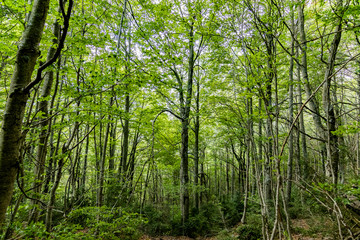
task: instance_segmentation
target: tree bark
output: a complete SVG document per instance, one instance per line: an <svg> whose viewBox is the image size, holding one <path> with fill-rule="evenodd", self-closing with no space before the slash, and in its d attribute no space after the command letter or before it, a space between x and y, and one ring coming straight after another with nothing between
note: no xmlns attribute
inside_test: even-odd
<svg viewBox="0 0 360 240"><path fill-rule="evenodd" d="M50 0L35 0L29 20L29 22L22 36L16 58L15 70L12 77L9 95L6 105L0 137L0 220L0 224L4 223L7 208L11 199L15 180L19 167L19 146L22 135L22 124L26 105L29 95L24 89L31 82L31 76L40 53L39 49L39 45L43 31L49 7Z"/></svg>
<svg viewBox="0 0 360 240"><path fill-rule="evenodd" d="M267 111L266 127L267 147L266 159L264 169L264 188L265 198L267 202L271 201L272 189L271 185L272 181L272 168L271 159L273 155L272 126L273 123L271 114L272 110L272 84L274 77L273 67L274 41L272 34L268 33L266 35L267 55L268 53L267 60L267 68L268 73L267 74L265 99L264 99L266 111Z"/></svg>
<svg viewBox="0 0 360 240"><path fill-rule="evenodd" d="M294 154L293 142L294 144L293 135L293 131L290 131L289 142L289 151L287 167L287 173L286 198L286 202L288 205L291 200L292 181L293 177L293 160ZM291 47L291 56L289 70L289 120L290 128L293 121L293 90L294 62L293 57L295 53L295 49L294 44L295 40L293 35L292 34ZM290 14L291 16L291 27L293 34L295 34L294 12L294 11L293 7Z"/></svg>
<svg viewBox="0 0 360 240"><path fill-rule="evenodd" d="M309 105L315 125L315 126L320 137L324 139L326 138L325 128L321 121L321 115L319 109L318 103L316 102L315 98L311 98L312 92L309 81L307 63L307 49L305 29L304 24L305 26L304 14L303 9L304 5L300 4L298 6L299 36L300 34L300 47L302 58L300 67L302 75L303 81L304 86L307 97L310 98ZM323 153L327 150L325 144L320 143L322 157ZM305 166L309 165L309 163L305 163ZM308 161L307 160L304 156L304 161ZM323 156L321 161L324 163ZM325 174L325 169L324 172Z"/></svg>
<svg viewBox="0 0 360 240"><path fill-rule="evenodd" d="M305 134L306 130L305 129L303 112L302 111L299 117L299 121L298 142L298 152L297 161L299 177L301 176L301 163L303 163L304 167L304 179L307 179L309 174L309 168L307 148L307 143ZM297 101L299 105L299 111L303 104L302 99L302 94L301 73L301 67L298 63L297 66L297 79L298 83L297 88ZM296 49L296 58L298 58L299 54L299 46L297 46ZM301 155L300 148L302 151L303 155L302 159L304 160L302 162L301 160ZM301 139L301 149L300 146L300 141ZM300 134L301 134L301 138L300 139Z"/></svg>
<svg viewBox="0 0 360 240"><path fill-rule="evenodd" d="M338 136L333 133L337 128L336 123L335 108L331 100L330 94L331 82L332 79L331 76L333 74L336 57L338 48L341 40L342 32L342 4L342 0L337 0L337 8L334 10L336 11L340 10L341 12L336 14L339 16L338 23L333 40L331 46L330 52L327 63L327 68L325 74L325 82L323 90L323 106L326 114L327 120L327 132L326 130L327 140L326 146L327 154L327 170L332 178L335 185L337 184L338 180L339 156Z"/></svg>
<svg viewBox="0 0 360 240"><path fill-rule="evenodd" d="M246 142L247 142L246 156L245 175L245 179L244 200L244 207L242 216L241 221L242 225L246 223L247 208L248 203L248 199L250 183L250 164L251 152L253 147L252 144L253 144L251 140L253 135L253 124L251 119L253 114L253 102L251 96L247 101L247 108L248 120L247 122L248 134Z"/></svg>
<svg viewBox="0 0 360 240"><path fill-rule="evenodd" d="M109 122L107 124L105 133L102 153L100 160L100 164L99 181L99 187L97 193L97 207L101 207L103 204L104 194L104 190L105 170L105 164L107 153L107 148L108 140L110 133L111 122L111 117L112 116L108 115L108 120ZM113 104L113 99L111 96L109 106L111 107Z"/></svg>
<svg viewBox="0 0 360 240"><path fill-rule="evenodd" d="M127 171L126 166L127 168L128 151L129 139L129 122L130 102L130 97L128 92L127 91L125 98L125 110L124 108L125 113L125 117L123 127L123 136L121 156L121 161L120 174L121 180L124 184L126 180L126 175Z"/></svg>
<svg viewBox="0 0 360 240"><path fill-rule="evenodd" d="M186 96L185 100L183 94L180 94L180 102L181 106L180 110L182 119L181 120L181 124L182 128L181 133L181 152L180 181L180 202L182 219L183 233L187 234L186 224L187 224L189 217L189 187L188 158L188 148L189 136L188 132L189 124L189 119L191 107L192 93L193 82L194 64L194 23L192 18L189 31L189 43L188 72L188 77L186 87Z"/></svg>
<svg viewBox="0 0 360 240"><path fill-rule="evenodd" d="M298 8L298 17L299 25L300 45L301 55L302 55L300 68L301 70L302 76L304 80L303 82L307 96L310 97L312 94L311 88L309 82L307 63L307 49L306 38L305 29L304 24L305 26L304 14L303 9L304 5L299 3ZM309 104L315 124L316 127L321 137L323 137L324 127L322 124L318 104L316 103L314 98L310 98Z"/></svg>
<svg viewBox="0 0 360 240"><path fill-rule="evenodd" d="M70 158L69 149L70 145L73 141L79 130L79 126L80 126L78 122L76 122L70 135L68 140L67 141L62 147L61 151L63 156L59 159L58 164L56 177L50 193L50 199L48 203L46 215L46 219L45 223L47 231L51 231L52 221L52 215L54 206L56 199L56 193L58 186L59 186L62 175L62 170L65 163L64 159L66 154L69 154L68 157ZM61 132L59 132L58 142L58 146L56 151L58 153L60 140ZM64 117L62 117L62 122L64 121Z"/></svg>
<svg viewBox="0 0 360 240"><path fill-rule="evenodd" d="M356 136L356 158L355 171L356 175L360 176L360 133L357 133ZM360 74L358 74L357 81L357 97L358 111L358 116L360 116ZM360 63L358 60L357 64L358 63L360 69Z"/></svg>
<svg viewBox="0 0 360 240"><path fill-rule="evenodd" d="M48 110L49 101L45 99L50 96L53 83L54 79L54 72L51 70L47 72L45 77L40 96L40 100L37 111L42 114L39 120L40 122L40 129L39 140L37 149L35 171L35 179L33 183L33 186L35 197L38 198L43 184L43 175L45 167L45 163L47 152L47 148L48 138L50 131L50 122ZM53 40L53 46L49 50L47 57L47 61L51 60L55 54L56 50L55 46L58 44L60 27L57 19L54 24L53 33L55 37ZM36 222L38 217L38 211L37 207L33 207L30 215L29 222L33 221ZM32 200L31 204L34 205L38 202Z"/></svg>
<svg viewBox="0 0 360 240"><path fill-rule="evenodd" d="M200 115L199 117L200 111L200 103L199 105L200 97L200 77L198 73L198 78L196 84L196 93L195 100L196 104L195 111L195 121L194 132L195 136L194 157L194 172L195 200L195 207L198 213L200 204L199 199L199 191L198 187L199 173L199 142L200 122Z"/></svg>

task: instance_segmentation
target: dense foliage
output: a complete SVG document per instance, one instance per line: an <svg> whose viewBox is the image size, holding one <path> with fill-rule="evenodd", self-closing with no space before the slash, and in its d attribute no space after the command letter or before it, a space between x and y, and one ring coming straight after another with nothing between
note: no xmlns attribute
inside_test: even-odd
<svg viewBox="0 0 360 240"><path fill-rule="evenodd" d="M0 141L0 236L4 239L138 239L142 236L185 235L192 237L218 235L218 239L273 239L294 238L298 235L357 239L360 235L360 128L359 1L348 0L322 1L280 0L276 1L224 0L96 0L71 1L21 0L0 2L0 119L2 126ZM44 14L41 41L37 46L32 28L37 4L49 4L48 15ZM34 68L20 65L31 61L34 57ZM297 226L298 222L306 220L310 227Z"/></svg>

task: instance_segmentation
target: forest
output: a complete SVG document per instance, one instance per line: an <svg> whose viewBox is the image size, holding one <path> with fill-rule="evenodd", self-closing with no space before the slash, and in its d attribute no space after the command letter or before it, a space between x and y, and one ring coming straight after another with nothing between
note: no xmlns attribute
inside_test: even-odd
<svg viewBox="0 0 360 240"><path fill-rule="evenodd" d="M212 239L224 240L247 239L273 240L278 239L360 239L360 0L58 0L1 0L0 8L0 239Z"/></svg>

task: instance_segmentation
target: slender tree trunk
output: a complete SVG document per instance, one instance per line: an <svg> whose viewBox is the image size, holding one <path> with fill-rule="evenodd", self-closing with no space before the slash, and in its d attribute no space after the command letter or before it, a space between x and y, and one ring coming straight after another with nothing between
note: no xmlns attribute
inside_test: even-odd
<svg viewBox="0 0 360 240"><path fill-rule="evenodd" d="M81 186L82 190L82 194L86 193L85 192L86 186L87 168L88 162L89 142L90 138L88 135L86 138L86 142L84 156L85 154L84 159L82 173ZM90 128L88 124L85 129L87 129L84 131L88 132Z"/></svg>
<svg viewBox="0 0 360 240"><path fill-rule="evenodd" d="M222 153L223 152L219 151L219 162L218 179L218 197L221 201L222 200L223 192L224 194L223 187L222 176L223 176L222 172L223 168L223 158Z"/></svg>
<svg viewBox="0 0 360 240"><path fill-rule="evenodd" d="M125 183L126 179L126 175L127 171L126 167L127 167L128 154L129 142L129 132L130 132L129 127L129 123L130 103L130 97L128 91L125 96L125 110L124 108L125 113L125 117L123 127L123 139L122 144L121 161L120 176L122 180L123 183Z"/></svg>
<svg viewBox="0 0 360 240"><path fill-rule="evenodd" d="M200 103L199 105L200 97L200 77L198 73L198 78L196 84L196 91L195 100L196 104L195 111L195 123L194 130L195 136L194 157L194 176L195 196L195 206L197 213L199 210L199 204L200 206L199 197L198 181L199 179L199 142L200 122L200 115L199 117L200 111Z"/></svg>
<svg viewBox="0 0 360 240"><path fill-rule="evenodd" d="M36 198L38 198L42 188L44 179L43 180L43 175L45 167L45 162L47 153L47 149L48 137L50 133L50 128L49 123L50 123L48 111L48 107L49 101L45 99L50 96L54 78L54 73L51 69L45 76L43 85L41 91L40 96L40 100L37 111L42 114L41 118L39 119L40 123L40 129L39 140L37 149L35 171L35 179L33 183L33 190ZM49 50L47 57L47 61L51 60L55 54L56 50L55 46L58 44L60 26L59 25L58 20L55 20L54 26L53 33L55 37L53 40L53 46ZM38 209L35 205L32 210L30 215L29 222L33 221L36 222L38 218ZM34 205L38 202L34 201L31 201L31 205Z"/></svg>
<svg viewBox="0 0 360 240"><path fill-rule="evenodd" d="M12 77L9 95L7 101L0 134L0 215L0 224L4 223L7 208L10 203L13 191L14 183L19 167L19 154L20 140L22 137L22 124L26 105L29 95L22 90L31 82L31 76L40 53L39 49L39 45L43 31L49 7L50 0L35 0L29 20L26 28L22 35L22 39L19 45L16 60L15 69Z"/></svg>
<svg viewBox="0 0 360 240"><path fill-rule="evenodd" d="M107 205L113 205L115 202L116 188L117 190L116 184L115 163L116 142L116 121L115 123L111 123L110 128L109 150L109 158L108 175L108 179L109 185L107 190L106 199Z"/></svg>
<svg viewBox="0 0 360 240"><path fill-rule="evenodd" d="M136 157L137 147L140 141L140 131L139 133L140 123L134 135L134 136L131 150L129 155L128 172L127 178L128 180L128 187L129 191L128 202L130 202L132 196L135 189L134 183L133 183L135 171L135 161Z"/></svg>
<svg viewBox="0 0 360 240"><path fill-rule="evenodd" d="M259 156L257 159L260 160L255 162L257 172L258 170L259 177L258 175L256 181L261 181L261 180L264 175L264 171L266 170L262 167L264 165L260 164L260 161L264 161L263 160L263 122L262 118L259 118L258 129L259 134L258 137L258 153L255 154ZM258 113L260 117L262 113L262 98L260 98L258 99L259 103L258 108ZM259 192L263 192L260 188L258 191ZM256 186L259 187L260 185Z"/></svg>
<svg viewBox="0 0 360 240"><path fill-rule="evenodd" d="M129 127L130 119L130 95L129 91L130 91L129 85L130 84L126 83L125 88L126 93L125 94L125 116L123 130L123 140L122 153L121 160L123 175L123 179L122 179L126 187L125 192L127 193L129 189L128 188L128 182L127 184L128 179L126 179L128 172L127 165L128 167L128 153L129 145L130 125ZM130 69L130 62L131 58L130 54L131 50L131 38L129 34L128 39L128 41L126 55L125 62L126 60L126 72L129 73ZM129 24L129 33L131 26L129 22ZM126 43L126 37L125 39L125 45Z"/></svg>
<svg viewBox="0 0 360 240"><path fill-rule="evenodd" d="M109 122L107 124L104 139L103 148L101 157L100 161L100 165L99 181L99 185L97 193L97 206L100 207L103 205L104 191L105 171L105 164L107 153L107 148L108 140L110 133L110 129L111 123L110 121L111 117L109 114L108 119ZM113 102L113 98L111 98L110 101L110 107L112 106Z"/></svg>
<svg viewBox="0 0 360 240"><path fill-rule="evenodd" d="M225 168L226 172L225 174L226 180L226 197L228 197L230 193L230 178L229 173L230 175L229 156L229 151L227 146L226 149L226 164Z"/></svg>
<svg viewBox="0 0 360 240"><path fill-rule="evenodd" d="M214 193L218 195L218 187L217 189L218 183L218 173L217 175L218 169L217 153L216 151L213 151L214 157L214 185L213 183L214 187Z"/></svg>
<svg viewBox="0 0 360 240"><path fill-rule="evenodd" d="M146 201L146 195L148 187L150 173L152 168L152 163L149 163L148 170L147 168L147 173L145 178L145 182L143 190L143 194L141 202L141 210L143 209Z"/></svg>
<svg viewBox="0 0 360 240"><path fill-rule="evenodd" d="M51 229L52 215L52 207L55 202L55 198L56 198L55 194L62 175L62 170L63 162L62 158L60 158L58 163L57 170L58 171L52 182L54 182L54 183L50 191L50 198L49 203L47 207L46 217L45 224L48 231L52 230ZM56 146L54 150L54 155L51 155L51 158L55 158L57 156L60 149L60 141L62 133L62 129L60 129L59 133L58 133ZM64 121L65 115L62 115L61 119L61 123L65 122ZM56 167L56 160L54 160L54 164ZM54 124L56 120L56 118L54 118Z"/></svg>
<svg viewBox="0 0 360 240"><path fill-rule="evenodd" d="M331 84L331 75L333 74L336 57L338 48L341 40L342 32L342 16L343 12L339 14L339 10L342 12L342 0L338 0L335 10L340 18L338 20L338 25L337 25L333 41L332 42L330 52L327 63L327 68L325 74L325 82L323 90L323 105L327 118L327 141L326 145L327 151L327 162L330 174L332 178L335 185L338 183L339 154L338 137L337 135L333 133L337 128L336 123L335 111L334 106L331 100L331 90L330 92Z"/></svg>
<svg viewBox="0 0 360 240"><path fill-rule="evenodd" d="M207 184L206 177L206 175L204 171L204 163L201 163L200 166L200 187L201 185L202 189L206 189L207 186L209 186L208 189L210 189L210 184ZM208 196L208 191L206 190L202 190L200 194L200 203L201 205L204 201L204 198Z"/></svg>
<svg viewBox="0 0 360 240"><path fill-rule="evenodd" d="M346 173L346 166L345 161L340 161L345 159L347 150L346 148L344 136L340 135L339 137L338 135L338 142L339 162L339 173L338 180L342 185L344 182L344 177ZM336 104L335 113L337 117L337 123L336 127L344 125L343 124L341 115L344 109L342 108L344 108L343 104ZM337 93L337 87L335 84L335 89L333 90L334 100L335 103L344 102L344 96L346 96L344 92L341 93L341 97L340 101L339 101Z"/></svg>
<svg viewBox="0 0 360 240"><path fill-rule="evenodd" d="M109 175L112 179L114 177L115 165L115 161L116 143L116 129L117 123L112 123L111 126L110 136L109 157Z"/></svg>
<svg viewBox="0 0 360 240"><path fill-rule="evenodd" d="M293 173L293 163L294 153L293 142L294 144L293 135L293 131L290 131L290 134L288 142L289 142L289 151L287 167L287 173L286 198L286 202L288 205L291 200L291 196ZM295 52L295 48L294 44L295 40L293 35L292 34L291 47L291 55L289 71L289 122L290 128L293 121L293 83L294 83L293 79L294 73L293 74L294 66L294 61L292 57L294 56ZM294 10L295 9L290 9L291 13L290 12L291 18L291 28L294 35L295 33Z"/></svg>
<svg viewBox="0 0 360 240"><path fill-rule="evenodd" d="M264 100L267 113L266 126L267 145L266 159L264 169L265 169L264 174L264 186L265 198L267 202L271 201L272 190L271 185L272 187L272 167L271 160L273 156L273 141L270 139L273 139L272 132L272 125L273 123L271 114L272 104L272 82L274 78L273 56L274 40L272 34L268 33L266 35L267 55L268 53L267 60L267 72L268 70L267 77L265 98Z"/></svg>
<svg viewBox="0 0 360 240"><path fill-rule="evenodd" d="M253 124L251 120L253 113L252 98L247 99L247 106L248 122L247 120L248 130L246 155L245 176L245 180L244 201L244 205L243 214L241 219L241 223L244 224L246 223L246 217L247 211L248 199L250 180L250 154L252 150L252 141L251 141L253 133Z"/></svg>
<svg viewBox="0 0 360 240"><path fill-rule="evenodd" d="M357 145L356 146L356 161L355 172L359 177L360 173L360 133L357 133L356 140ZM360 116L360 74L358 74L357 83L357 87L358 87L357 91L358 103L358 119ZM360 60L358 63L360 69Z"/></svg>
<svg viewBox="0 0 360 240"><path fill-rule="evenodd" d="M301 69L302 77L304 81L303 82L307 96L309 97L313 94L312 93L309 81L307 63L307 46L306 42L305 25L304 14L303 9L305 5L301 3L301 0L298 5L298 15L299 27L300 43L301 57L302 55L300 69ZM320 114L318 105L315 100L314 98L310 98L309 104L315 124L316 127L321 137L323 137L324 128L321 122Z"/></svg>
<svg viewBox="0 0 360 240"><path fill-rule="evenodd" d="M232 160L231 175L231 195L232 199L235 199L235 182L236 184L235 177L236 170L235 165L234 159L232 156L232 158L231 162Z"/></svg>
<svg viewBox="0 0 360 240"><path fill-rule="evenodd" d="M297 166L298 164L299 177L304 177L302 178L307 179L309 174L309 165L308 161L307 144L305 132L306 132L304 122L304 118L303 113L302 111L299 117L299 129L298 138L300 142L300 135L301 137L301 148L303 155L303 161L301 161L300 143L298 143L298 161ZM298 63L297 66L297 83L298 81L297 90L297 101L299 105L299 111L303 103L302 100L302 93L301 72L301 67ZM296 57L298 60L299 52L299 46L297 46L296 49ZM304 166L304 176L301 175L301 167L302 163Z"/></svg>
<svg viewBox="0 0 360 240"><path fill-rule="evenodd" d="M321 117L319 109L318 104L314 98L310 98L312 94L312 92L309 81L307 63L307 49L305 29L304 24L305 26L304 14L303 9L304 5L300 0L298 7L298 19L299 25L300 45L301 55L302 55L300 68L301 70L303 81L304 86L307 97L310 99L309 104L310 109L312 113L312 117L313 119L318 133L321 138L326 138L325 129L321 121ZM326 145L320 142L321 151L322 155L326 150ZM304 161L307 161L307 157L306 159L304 155ZM324 164L324 158L322 157L322 161ZM305 166L309 165L309 163L305 163ZM303 143L304 145L304 140Z"/></svg>
<svg viewBox="0 0 360 240"><path fill-rule="evenodd" d="M65 163L64 161L64 157L61 157L59 160L57 169L57 173L55 181L53 186L52 187L50 195L50 199L48 205L46 216L46 223L45 221L47 231L51 231L52 219L52 214L54 206L56 199L56 193L58 186L59 186L62 175L62 169ZM70 145L73 141L78 132L79 128L79 123L75 123L75 124L67 142L63 145L61 150L63 155L69 153L69 149ZM70 153L68 157L71 157Z"/></svg>

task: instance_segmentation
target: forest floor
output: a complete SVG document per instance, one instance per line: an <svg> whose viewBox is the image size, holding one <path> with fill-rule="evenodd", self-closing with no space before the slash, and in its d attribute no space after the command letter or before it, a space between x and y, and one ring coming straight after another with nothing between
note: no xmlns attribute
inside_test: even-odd
<svg viewBox="0 0 360 240"><path fill-rule="evenodd" d="M322 231L331 225L331 223L326 221L321 223L320 219L292 219L292 226L293 230L292 239L295 240L334 240L333 237L328 236L328 233ZM145 235L140 238L140 240L214 240L225 239L221 236L203 237L193 238L182 236L161 236L153 237ZM228 239L240 239L234 231L231 232L231 238L225 238ZM330 230L329 228L326 230Z"/></svg>
<svg viewBox="0 0 360 240"><path fill-rule="evenodd" d="M170 236L152 237L148 236L144 236L139 240L194 240L194 238L187 237L183 236L176 236L178 237ZM195 239L198 240L217 240L217 238L215 237L199 237Z"/></svg>
<svg viewBox="0 0 360 240"><path fill-rule="evenodd" d="M320 233L313 234L310 236L304 236L304 234L300 234L296 233L298 234L293 234L292 237L293 240L330 240L333 238L329 237L322 237L324 236ZM292 221L292 227L298 230L300 229L301 231L308 232L312 229L311 228L307 220L308 219L295 219L293 220Z"/></svg>
<svg viewBox="0 0 360 240"><path fill-rule="evenodd" d="M142 237L141 236L140 240L194 240L194 238L187 237L183 236L176 236L178 237L170 236L152 237L146 235ZM198 237L200 238L196 238L196 240L216 240L216 237Z"/></svg>
<svg viewBox="0 0 360 240"><path fill-rule="evenodd" d="M291 220L291 225L293 229L293 233L292 236L293 240L330 240L335 239L331 236L329 236L330 230L334 228L333 224L329 221L322 221L322 219L321 219L315 218L317 219L295 219Z"/></svg>

